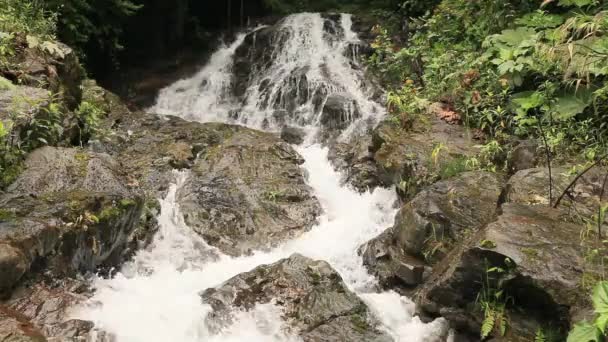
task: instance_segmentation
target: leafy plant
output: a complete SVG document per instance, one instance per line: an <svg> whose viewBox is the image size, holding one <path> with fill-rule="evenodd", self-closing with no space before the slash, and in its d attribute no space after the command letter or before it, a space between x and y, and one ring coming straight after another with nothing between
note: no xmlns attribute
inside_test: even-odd
<svg viewBox="0 0 608 342"><path fill-rule="evenodd" d="M477 297L476 301L482 311L484 316L480 331L481 338L484 339L494 333L504 336L508 327L508 318L506 312L506 304L513 299L506 295L503 289L498 288L493 285L496 279L506 272L504 268L495 266L493 267L487 267L485 273L482 278L482 288ZM510 260L506 259L506 264L510 265Z"/></svg>
<svg viewBox="0 0 608 342"><path fill-rule="evenodd" d="M574 325L568 336L567 342L602 342L607 334L606 328L608 325L608 281L600 281L593 290L592 299L594 309L596 314L596 318L592 323L586 322L581 322Z"/></svg>

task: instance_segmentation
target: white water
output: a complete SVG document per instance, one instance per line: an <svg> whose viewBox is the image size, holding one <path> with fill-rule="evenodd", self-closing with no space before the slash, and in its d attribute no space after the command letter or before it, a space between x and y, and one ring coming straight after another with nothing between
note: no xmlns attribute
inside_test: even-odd
<svg viewBox="0 0 608 342"><path fill-rule="evenodd" d="M362 298L382 324L382 328L397 341L435 341L445 334L445 326L440 320L426 325L413 316L414 306L410 300L393 292L375 292L375 279L368 274L356 252L360 245L376 236L393 223L395 194L393 190L379 189L371 193L360 194L340 184L340 176L328 162L326 149L317 144L296 148L306 161L303 166L309 173L308 181L324 210L317 225L309 232L269 252L257 252L250 256L234 258L224 255L208 245L185 225L176 198L176 192L188 177L187 173L176 173L175 183L161 202L160 229L152 245L141 251L112 279L95 279L96 293L89 304L76 310L75 317L94 321L98 329L111 333L120 342L159 342L172 341L189 342L212 341L298 341L296 337L284 335L280 308L269 304L259 305L253 310L239 313L234 324L218 334L212 334L203 323L211 308L202 304L198 294L204 289L218 285L233 276L252 269L259 265L271 263L297 252L312 258L326 260L341 274L347 286ZM229 85L231 57L237 46L233 45L219 50L207 66L191 79L180 81L162 92L155 108L171 108L171 113L201 121L228 121L228 111L236 108L237 103L225 100L226 89ZM362 107L378 107L367 99L357 80L359 76L347 66L349 62L338 48L302 52L302 46L320 46L325 40L321 34L322 20L318 14L301 14L289 17L283 24L298 38L288 42L286 49L277 51L278 56L269 72L278 73L285 65L309 63L311 73L318 72L318 60L331 61L337 66L334 72L342 75L333 79L336 85L334 91L348 91ZM255 103L251 89L243 106L250 107L249 119L265 116L267 108ZM345 33L337 45L346 49L345 39L356 39L356 34L350 30L350 16L342 15L342 27ZM311 140L316 126L312 121L308 126ZM198 87L204 79L208 80L202 90ZM206 111L215 108L213 113Z"/></svg>

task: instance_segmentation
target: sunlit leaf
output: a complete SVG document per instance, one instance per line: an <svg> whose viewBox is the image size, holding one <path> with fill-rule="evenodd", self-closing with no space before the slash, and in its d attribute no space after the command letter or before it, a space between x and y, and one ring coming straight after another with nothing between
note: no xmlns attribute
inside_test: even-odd
<svg viewBox="0 0 608 342"><path fill-rule="evenodd" d="M561 96L551 103L550 109L554 115L554 118L558 120L567 120L583 112L591 103L591 97L588 91L584 89L580 89L576 93L572 92Z"/></svg>
<svg viewBox="0 0 608 342"><path fill-rule="evenodd" d="M601 333L599 329L595 326L587 322L583 322L575 325L568 335L567 342L598 342L602 341Z"/></svg>
<svg viewBox="0 0 608 342"><path fill-rule="evenodd" d="M608 314L608 281L600 281L595 287L593 291L592 299L594 308L596 313L603 314Z"/></svg>

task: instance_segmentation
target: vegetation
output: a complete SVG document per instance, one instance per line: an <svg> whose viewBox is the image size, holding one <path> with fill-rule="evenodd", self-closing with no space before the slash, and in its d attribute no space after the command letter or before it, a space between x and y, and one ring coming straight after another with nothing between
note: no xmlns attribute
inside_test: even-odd
<svg viewBox="0 0 608 342"><path fill-rule="evenodd" d="M608 325L608 281L600 281L595 287L593 291L592 298L593 306L595 310L596 316L595 320L591 323L587 322L583 322L575 325L568 337L567 342L599 342L604 341L608 333L606 329Z"/></svg>
<svg viewBox="0 0 608 342"><path fill-rule="evenodd" d="M398 120L415 119L429 102L441 102L461 116L462 121L470 127L481 131L490 139L500 144L507 143L511 136L522 138L545 138L551 156L570 156L581 153L589 160L595 160L608 145L608 117L605 113L608 106L606 75L608 58L608 23L606 5L596 1L546 1L546 6L539 7L538 1L513 0L509 1L482 1L444 0L435 6L427 2L423 16L392 21L407 21L411 23L408 32L397 26L376 27L377 38L374 45L376 50L369 63L392 87L389 97L389 109Z"/></svg>

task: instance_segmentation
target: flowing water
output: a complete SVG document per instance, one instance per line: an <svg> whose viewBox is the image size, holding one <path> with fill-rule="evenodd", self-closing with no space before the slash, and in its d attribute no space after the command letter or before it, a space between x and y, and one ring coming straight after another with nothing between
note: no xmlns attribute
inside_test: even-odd
<svg viewBox="0 0 608 342"><path fill-rule="evenodd" d="M319 109L315 107L314 93L321 94L325 97L337 92L349 94L364 115L353 121L342 136L350 135L358 123L380 119L384 113L379 105L370 100L361 74L347 50L352 48L358 37L351 29L350 15L342 15L329 35L324 27L328 23L318 14L299 14L288 17L281 22L278 36L284 43L272 50L272 65L258 69L255 76L249 78L247 89L242 98L235 98L229 90L233 87L232 70L235 51L246 40L244 35L239 36L234 43L217 51L206 66L191 78L182 80L163 90L151 111L182 116L188 120L234 122L256 127L278 128L266 120L278 109L294 106L282 100L296 70L305 70L306 87L295 86L304 91L294 110L299 114L290 118L290 123L306 128L309 133L306 144L296 148L305 160L303 167L308 171L308 182L322 205L323 212L315 227L300 237L270 251L236 258L227 256L216 250L220 258L208 258L210 247L184 223L176 197L177 192L188 177L188 172L175 172L175 182L161 201L160 229L151 245L142 250L111 279L98 278L94 282L96 292L90 303L74 312L75 317L94 321L98 329L112 334L118 342L135 342L176 341L187 342L210 341L298 341L297 337L285 335L282 324L280 308L271 304L257 305L253 310L238 313L234 324L218 334L211 334L203 321L212 308L201 303L199 293L204 289L218 285L231 277L260 265L271 263L297 252L306 256L327 261L341 274L347 286L362 298L382 324L382 328L397 341L436 341L445 331L445 324L440 320L425 325L413 316L414 305L409 299L392 292L376 292L375 279L368 274L356 252L359 246L380 233L393 223L395 195L393 190L378 189L370 193L359 194L341 183L341 176L328 161L328 150L314 141L318 125ZM266 79L271 79L270 86L263 89L258 85Z"/></svg>

